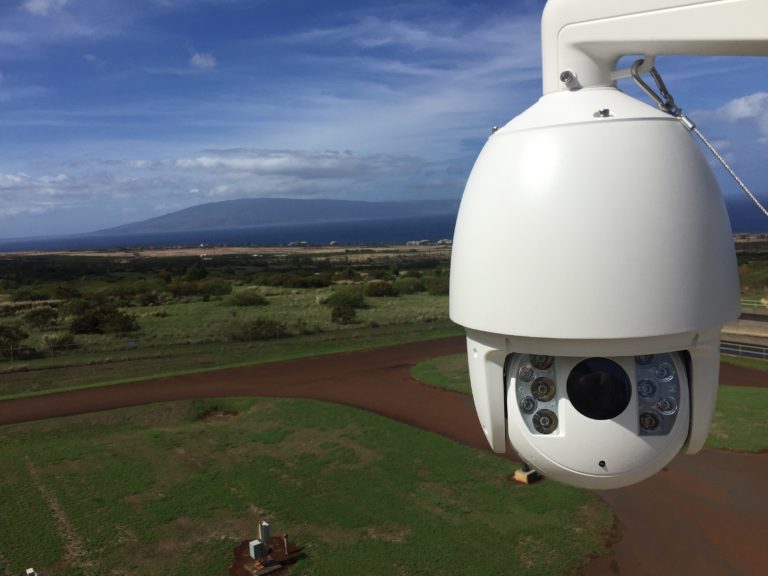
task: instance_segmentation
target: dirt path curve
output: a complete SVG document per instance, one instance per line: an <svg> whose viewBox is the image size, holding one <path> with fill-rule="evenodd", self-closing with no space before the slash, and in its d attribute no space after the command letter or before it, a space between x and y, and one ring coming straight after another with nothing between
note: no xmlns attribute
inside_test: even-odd
<svg viewBox="0 0 768 576"><path fill-rule="evenodd" d="M334 402L362 408L451 438L482 449L488 449L475 416L471 398L454 392L432 388L414 381L409 374L409 367L422 359L465 351L463 337L439 340L191 375L164 378L110 387L89 389L0 402L0 425L172 400L235 396L261 396L306 398ZM677 458L666 470L640 485L599 494L616 512L619 538L607 559L595 560L582 573L588 576L694 574L698 576L762 575L768 572L768 484L768 454L746 455L706 449L697 456ZM721 381L730 384L768 386L765 373L723 364Z"/></svg>

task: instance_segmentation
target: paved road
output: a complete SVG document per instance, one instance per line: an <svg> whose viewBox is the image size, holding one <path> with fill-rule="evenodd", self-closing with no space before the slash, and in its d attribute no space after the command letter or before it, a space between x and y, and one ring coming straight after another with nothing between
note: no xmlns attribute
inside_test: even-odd
<svg viewBox="0 0 768 576"><path fill-rule="evenodd" d="M189 375L0 402L0 425L164 401L229 396L260 396L309 398L354 406L445 435L457 441L487 450L470 398L460 394L423 385L409 377L409 367L422 359L465 351L463 337L433 341ZM593 561L582 573L588 576L694 574L701 576L760 575L768 573L768 454L748 455L704 449L699 455L680 457L654 478L633 487L599 493L617 514L617 540L608 558ZM735 385L765 386L768 382L765 373L723 364L720 382Z"/></svg>

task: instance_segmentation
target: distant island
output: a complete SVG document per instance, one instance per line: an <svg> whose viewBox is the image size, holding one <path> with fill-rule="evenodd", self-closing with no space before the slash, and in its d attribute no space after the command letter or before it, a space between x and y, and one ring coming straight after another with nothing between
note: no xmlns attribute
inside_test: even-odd
<svg viewBox="0 0 768 576"><path fill-rule="evenodd" d="M95 235L120 235L175 232L276 225L312 224L445 215L455 215L459 205L459 200L433 200L390 202L377 202L312 199L260 198L231 200L201 204L157 217L94 232Z"/></svg>

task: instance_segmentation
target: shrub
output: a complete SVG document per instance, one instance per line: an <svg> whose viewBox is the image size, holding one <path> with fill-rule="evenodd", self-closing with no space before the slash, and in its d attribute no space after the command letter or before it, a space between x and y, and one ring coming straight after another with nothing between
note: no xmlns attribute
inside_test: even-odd
<svg viewBox="0 0 768 576"><path fill-rule="evenodd" d="M412 294L425 291L426 289L425 285L419 278L411 277L404 277L397 279L394 283L395 287L401 295Z"/></svg>
<svg viewBox="0 0 768 576"><path fill-rule="evenodd" d="M279 338L289 335L289 330L285 323L278 321L266 319L257 319L248 321L236 323L231 329L229 333L229 339L235 341L244 341L263 340Z"/></svg>
<svg viewBox="0 0 768 576"><path fill-rule="evenodd" d="M82 311L73 318L70 323L70 332L75 333L122 333L134 331L138 329L138 324L135 317L126 313L113 304L105 303Z"/></svg>
<svg viewBox="0 0 768 576"><path fill-rule="evenodd" d="M58 311L49 306L42 306L33 308L25 312L22 317L23 321L28 325L36 329L42 329L54 323L58 316Z"/></svg>
<svg viewBox="0 0 768 576"><path fill-rule="evenodd" d="M74 287L64 284L58 284L53 289L53 294L54 298L67 300L76 298L80 298L82 296L81 291Z"/></svg>
<svg viewBox="0 0 768 576"><path fill-rule="evenodd" d="M90 300L77 298L69 301L62 306L61 309L64 314L68 316L75 316L83 314L88 310L97 307L100 303Z"/></svg>
<svg viewBox="0 0 768 576"><path fill-rule="evenodd" d="M208 272L204 266L199 262L197 262L187 269L184 278L184 280L193 282L204 279L208 276Z"/></svg>
<svg viewBox="0 0 768 576"><path fill-rule="evenodd" d="M429 276L424 278L424 283L429 294L432 295L447 295L449 292L449 275L441 275L439 276Z"/></svg>
<svg viewBox="0 0 768 576"><path fill-rule="evenodd" d="M186 281L179 278L174 278L168 285L166 288L167 292L171 294L175 298L197 295L198 291L196 282Z"/></svg>
<svg viewBox="0 0 768 576"><path fill-rule="evenodd" d="M332 307L331 312L331 321L338 324L348 324L353 323L356 319L356 309L348 304L339 304Z"/></svg>
<svg viewBox="0 0 768 576"><path fill-rule="evenodd" d="M17 302L28 301L41 301L50 299L50 294L42 288L31 289L25 287L16 289L10 296L11 301Z"/></svg>
<svg viewBox="0 0 768 576"><path fill-rule="evenodd" d="M231 294L226 300L226 304L230 306L263 306L269 304L269 302L258 290L250 289Z"/></svg>
<svg viewBox="0 0 768 576"><path fill-rule="evenodd" d="M232 291L232 284L228 281L220 279L209 279L198 282L197 287L198 293L203 296L224 296L230 294Z"/></svg>
<svg viewBox="0 0 768 576"><path fill-rule="evenodd" d="M360 308L364 308L366 304L362 286L353 285L336 288L331 295L322 302L331 308L345 305L355 309Z"/></svg>
<svg viewBox="0 0 768 576"><path fill-rule="evenodd" d="M155 291L150 291L141 293L137 296L137 300L140 306L151 306L160 303L161 299L159 293Z"/></svg>
<svg viewBox="0 0 768 576"><path fill-rule="evenodd" d="M394 297L398 296L398 292L391 282L383 281L371 281L366 284L365 289L365 296L374 297Z"/></svg>
<svg viewBox="0 0 768 576"><path fill-rule="evenodd" d="M391 271L387 269L374 269L369 271L368 277L375 280L385 280L389 281L395 278Z"/></svg>
<svg viewBox="0 0 768 576"><path fill-rule="evenodd" d="M292 273L276 273L268 275L261 280L262 284L267 286L293 288L317 288L330 286L332 282L331 274L326 272L303 274L291 272Z"/></svg>
<svg viewBox="0 0 768 576"><path fill-rule="evenodd" d="M176 298L187 296L201 296L205 297L226 295L232 292L232 284L226 280L218 279L213 279L194 281L189 281L178 278L174 278L166 288L167 292Z"/></svg>
<svg viewBox="0 0 768 576"><path fill-rule="evenodd" d="M47 333L42 336L42 342L51 352L55 353L57 349L71 349L76 347L74 336L70 333Z"/></svg>
<svg viewBox="0 0 768 576"><path fill-rule="evenodd" d="M316 324L310 324L300 317L294 324L294 332L300 335L305 335L316 334L322 332L322 328Z"/></svg>
<svg viewBox="0 0 768 576"><path fill-rule="evenodd" d="M352 268L347 268L343 270L338 271L333 274L333 281L356 281L360 279L360 275L357 271Z"/></svg>

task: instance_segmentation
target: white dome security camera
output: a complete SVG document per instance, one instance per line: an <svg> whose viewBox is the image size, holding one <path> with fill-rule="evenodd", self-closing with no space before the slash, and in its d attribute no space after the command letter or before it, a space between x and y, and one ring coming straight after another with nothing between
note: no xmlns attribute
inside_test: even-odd
<svg viewBox="0 0 768 576"><path fill-rule="evenodd" d="M615 488L638 482L657 472L681 452L692 454L704 447L717 397L720 326L740 315L738 277L730 225L719 188L699 148L679 119L619 92L614 85L616 60L628 54L765 54L768 50L768 3L763 0L626 0L550 0L545 9L542 28L544 97L491 136L479 156L466 185L455 230L451 269L450 317L466 329L472 391L480 423L493 451L504 452L507 436L522 458L541 472L563 482L587 488Z"/></svg>

